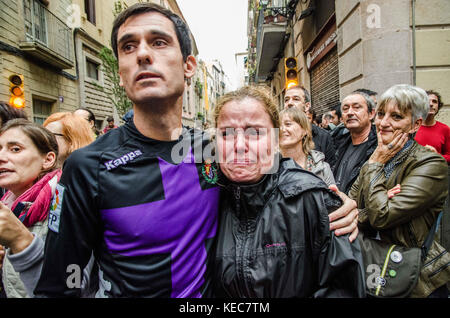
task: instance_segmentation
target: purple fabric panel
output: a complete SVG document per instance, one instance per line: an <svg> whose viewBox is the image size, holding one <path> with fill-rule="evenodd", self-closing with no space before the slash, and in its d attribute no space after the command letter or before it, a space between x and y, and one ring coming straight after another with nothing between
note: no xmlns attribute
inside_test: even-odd
<svg viewBox="0 0 450 318"><path fill-rule="evenodd" d="M170 253L172 258L172 297L200 297L199 289L203 283L203 277L206 270L206 257L205 240L215 236L217 227L217 221L219 189L215 188L204 190L200 187L199 178L191 149L188 154L188 158L178 165L170 164L159 158L159 163L165 195L165 199L158 201L122 208L101 210L102 218L105 225L104 235L106 244L111 253L127 256L135 256L165 253Z"/></svg>

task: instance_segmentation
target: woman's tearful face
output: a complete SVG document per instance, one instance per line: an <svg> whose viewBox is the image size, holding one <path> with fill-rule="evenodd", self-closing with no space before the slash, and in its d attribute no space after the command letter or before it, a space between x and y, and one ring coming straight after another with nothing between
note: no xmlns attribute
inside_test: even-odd
<svg viewBox="0 0 450 318"><path fill-rule="evenodd" d="M269 115L266 111L262 103L253 98L248 97L241 100L234 100L226 103L221 111L217 121L217 148L219 156L218 158L220 167L225 176L230 180L237 183L256 183L262 178L264 174L269 172L273 164L275 146L275 141L273 137L278 135L274 128L273 124Z"/></svg>

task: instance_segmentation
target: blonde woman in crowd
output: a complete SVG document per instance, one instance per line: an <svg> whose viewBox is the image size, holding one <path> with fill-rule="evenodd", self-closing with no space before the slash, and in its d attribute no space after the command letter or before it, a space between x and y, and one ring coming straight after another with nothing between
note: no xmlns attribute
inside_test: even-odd
<svg viewBox="0 0 450 318"><path fill-rule="evenodd" d="M321 178L328 186L336 184L330 166L325 160L325 155L321 152L314 150L314 143L312 137L311 125L306 116L302 111L295 107L287 108L280 113L281 122L280 135L280 148L283 156L291 158L304 169L312 172Z"/></svg>

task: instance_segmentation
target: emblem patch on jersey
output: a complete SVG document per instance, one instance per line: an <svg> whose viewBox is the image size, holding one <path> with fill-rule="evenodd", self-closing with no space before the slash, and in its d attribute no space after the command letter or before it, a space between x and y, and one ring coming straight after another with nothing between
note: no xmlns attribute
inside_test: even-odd
<svg viewBox="0 0 450 318"><path fill-rule="evenodd" d="M207 159L203 164L202 169L202 174L206 181L211 184L216 184L216 182L218 177L216 165L215 167L214 163L213 165L211 160Z"/></svg>
<svg viewBox="0 0 450 318"><path fill-rule="evenodd" d="M63 186L57 183L55 193L52 200L49 213L48 228L54 232L59 233L59 229L61 210L64 192L64 190L65 190Z"/></svg>

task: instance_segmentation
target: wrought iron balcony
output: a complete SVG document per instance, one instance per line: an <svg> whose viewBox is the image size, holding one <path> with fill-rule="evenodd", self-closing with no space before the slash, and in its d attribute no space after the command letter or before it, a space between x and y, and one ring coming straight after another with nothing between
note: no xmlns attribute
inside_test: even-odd
<svg viewBox="0 0 450 318"><path fill-rule="evenodd" d="M66 24L52 13L43 5L37 0L23 0L24 9L25 39L18 44L22 50L48 63L61 69L65 69L72 68L74 64L72 38L72 31Z"/></svg>
<svg viewBox="0 0 450 318"><path fill-rule="evenodd" d="M274 64L274 60L279 55L280 49L283 44L285 37L287 25L287 17L288 11L286 7L268 7L259 11L258 23L257 27L256 60L257 64L256 69L255 80L258 82L265 81L272 71Z"/></svg>

